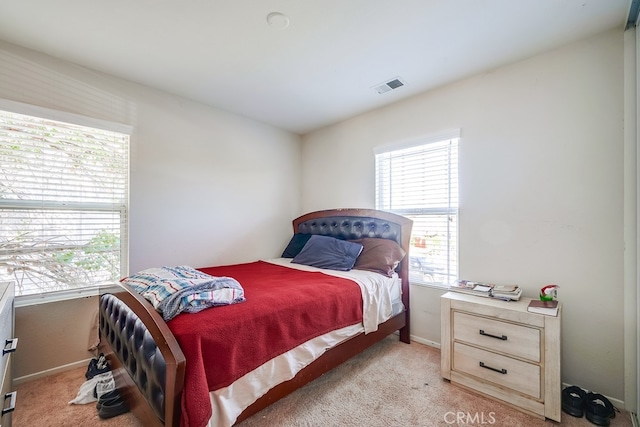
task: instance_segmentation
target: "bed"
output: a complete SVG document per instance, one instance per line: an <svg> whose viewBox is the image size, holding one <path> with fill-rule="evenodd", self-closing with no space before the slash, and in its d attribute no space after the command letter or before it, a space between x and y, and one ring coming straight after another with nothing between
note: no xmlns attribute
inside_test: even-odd
<svg viewBox="0 0 640 427"><path fill-rule="evenodd" d="M309 213L293 220L293 237L287 251L298 235L325 236L347 241L394 241L406 253L389 278L398 288L396 301L386 305L393 307L371 327L370 309L362 308L365 297L362 283L369 272L353 269L354 278L349 271L331 272L304 265L285 265L293 260L277 259L244 264L197 269L207 272L233 275L234 270L240 278L248 268L281 273L284 268L310 289L316 287L307 284L305 280L321 276L325 282L332 282L335 289L359 287L362 292L359 321L353 323L358 310L353 307L328 316L311 316L301 312L292 315L305 320L289 324L299 329L318 318L337 317L343 322L336 330L319 332L297 346L293 338L303 340L302 332L283 332L295 347L274 357L266 363L239 373L242 378L226 377L226 364L233 364L238 355L248 355L247 346L217 352L215 362L203 361L188 340L194 340L203 353L216 353L208 349L210 337L184 337L180 331L190 332L200 324L211 325L213 317L196 316L224 316L224 310L243 310L241 317L248 317L249 301L222 309L217 307L194 314L182 314L166 322L149 302L127 285L120 284L118 290L101 296L99 310L100 351L107 355L118 387L132 410L145 426L224 425L238 423L299 388L374 344L388 335L398 331L401 342L410 343L408 260L412 220L387 212L368 209L335 209ZM195 384L206 378L210 385L214 375L221 376L218 388L210 388L206 400L194 394ZM236 396L246 396L245 383L255 384L260 378L269 378L270 383L261 385L252 397L242 397L243 403L235 402ZM194 406L212 411L206 424L190 414ZM281 378L274 374L285 359L297 368ZM223 341L240 345L243 334ZM256 349L256 358L265 356ZM270 312L269 318L280 317ZM255 291L249 286L247 294ZM202 365L206 371L198 373ZM332 299L348 298L341 295ZM379 278L383 274L371 273ZM273 325L274 330L282 327Z"/></svg>

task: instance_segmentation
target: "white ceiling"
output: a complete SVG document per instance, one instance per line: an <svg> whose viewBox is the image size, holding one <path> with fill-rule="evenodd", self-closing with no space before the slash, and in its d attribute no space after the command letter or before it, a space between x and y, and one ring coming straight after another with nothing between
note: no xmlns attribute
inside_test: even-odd
<svg viewBox="0 0 640 427"><path fill-rule="evenodd" d="M624 28L631 0L108 0L0 0L0 39L120 77L154 87L277 126L301 134L444 84L497 67L612 28ZM371 88L399 76L407 83L405 87L380 95ZM267 15L272 12L284 13L291 21L285 30L268 26Z"/></svg>

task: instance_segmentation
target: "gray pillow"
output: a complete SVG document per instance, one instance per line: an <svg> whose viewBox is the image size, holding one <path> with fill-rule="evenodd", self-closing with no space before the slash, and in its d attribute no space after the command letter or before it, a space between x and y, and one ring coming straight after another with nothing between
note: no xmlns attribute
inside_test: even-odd
<svg viewBox="0 0 640 427"><path fill-rule="evenodd" d="M298 255L304 246L308 241L312 235L310 234L297 233L293 235L293 236L285 249L280 257L287 258L293 258Z"/></svg>
<svg viewBox="0 0 640 427"><path fill-rule="evenodd" d="M363 245L361 244L338 239L332 237L317 235L312 235L298 255L295 256L291 262L306 265L322 268L343 271L347 271L352 269L358 256L362 252Z"/></svg>

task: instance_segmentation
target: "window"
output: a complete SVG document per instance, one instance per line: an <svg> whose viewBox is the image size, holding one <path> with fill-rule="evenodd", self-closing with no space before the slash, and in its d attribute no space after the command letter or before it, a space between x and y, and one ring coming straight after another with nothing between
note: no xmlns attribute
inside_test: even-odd
<svg viewBox="0 0 640 427"><path fill-rule="evenodd" d="M60 298L93 288L102 283L117 281L127 270L128 229L127 224L128 196L129 134L76 123L83 122L114 128L120 126L95 120L25 105L3 102L0 106L0 280L15 280L17 295L39 295L56 292ZM39 112L38 117L3 110L22 110ZM51 119L50 116L69 118L76 124Z"/></svg>
<svg viewBox="0 0 640 427"><path fill-rule="evenodd" d="M381 147L375 149L376 185L376 208L403 215L413 220L410 253L410 282L415 283L447 286L457 278L458 269L457 254L458 184L458 148L459 130L429 138Z"/></svg>

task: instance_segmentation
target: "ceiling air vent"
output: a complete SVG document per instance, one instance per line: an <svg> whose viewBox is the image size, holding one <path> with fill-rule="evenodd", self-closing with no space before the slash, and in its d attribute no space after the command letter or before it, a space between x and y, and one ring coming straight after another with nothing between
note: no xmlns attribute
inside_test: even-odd
<svg viewBox="0 0 640 427"><path fill-rule="evenodd" d="M403 81L398 77L395 78L391 80L386 82L379 85L374 86L373 88L378 94L382 94L401 87L405 85L404 81Z"/></svg>

